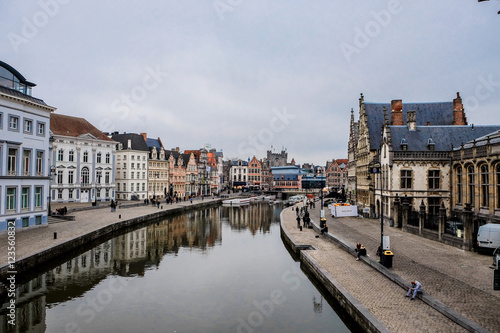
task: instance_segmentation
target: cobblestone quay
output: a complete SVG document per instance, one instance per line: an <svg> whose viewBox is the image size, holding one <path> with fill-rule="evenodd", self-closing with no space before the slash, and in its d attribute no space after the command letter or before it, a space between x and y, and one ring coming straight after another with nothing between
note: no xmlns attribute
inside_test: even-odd
<svg viewBox="0 0 500 333"><path fill-rule="evenodd" d="M333 218L325 208L329 230L329 234L319 236L317 222L313 229L304 228L301 232L297 227L295 208L287 207L281 214L282 238L291 246L292 250L301 252L301 261L325 286L367 331L378 332L500 332L500 292L493 290L493 270L489 267L492 262L491 256L480 255L476 253L465 251L404 232L399 229L385 226L384 235L390 237L391 249L394 255L392 268L388 269L377 263L376 250L380 243L380 220L359 218ZM412 280L418 280L424 286L424 294L413 302L404 296ZM367 247L368 256L356 262L353 248L358 241ZM319 221L320 207L310 210L312 221Z"/></svg>

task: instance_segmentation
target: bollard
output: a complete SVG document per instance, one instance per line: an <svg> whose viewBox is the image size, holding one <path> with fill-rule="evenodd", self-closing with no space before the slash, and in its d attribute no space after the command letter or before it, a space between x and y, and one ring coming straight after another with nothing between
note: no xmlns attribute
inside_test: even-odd
<svg viewBox="0 0 500 333"><path fill-rule="evenodd" d="M161 206L161 209L163 209L163 206Z"/></svg>
<svg viewBox="0 0 500 333"><path fill-rule="evenodd" d="M119 219L121 219L121 214L119 214Z"/></svg>
<svg viewBox="0 0 500 333"><path fill-rule="evenodd" d="M54 232L54 239L57 239L57 232Z"/></svg>
<svg viewBox="0 0 500 333"><path fill-rule="evenodd" d="M303 227L301 226L300 226L300 230L301 232Z"/></svg>

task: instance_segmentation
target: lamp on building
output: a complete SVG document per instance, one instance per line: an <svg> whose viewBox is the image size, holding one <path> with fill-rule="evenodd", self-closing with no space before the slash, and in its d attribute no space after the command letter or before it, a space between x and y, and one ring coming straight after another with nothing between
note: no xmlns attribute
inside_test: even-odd
<svg viewBox="0 0 500 333"><path fill-rule="evenodd" d="M367 179L367 180L371 181L372 179L370 175L370 173L377 174L378 172L379 176L380 190L380 210L379 208L380 218L381 236L379 249L378 249L377 253L380 257L380 263L384 265L383 245L383 241L384 237L383 228L383 188L382 183L383 185L382 179L381 164L378 162L371 162L369 168L369 173ZM375 196L375 186L374 188L374 198ZM375 201L374 199L374 203L375 205Z"/></svg>

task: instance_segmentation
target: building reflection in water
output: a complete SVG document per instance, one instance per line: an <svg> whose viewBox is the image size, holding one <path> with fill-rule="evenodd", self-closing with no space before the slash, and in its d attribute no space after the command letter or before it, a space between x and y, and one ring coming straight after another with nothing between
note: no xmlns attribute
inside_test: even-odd
<svg viewBox="0 0 500 333"><path fill-rule="evenodd" d="M147 269L159 266L165 255L175 255L183 248L204 252L222 243L222 223L228 223L231 229L244 230L248 229L254 236L257 232L268 233L272 222L279 221L279 207L270 207L266 204L261 204L242 207L220 207L189 212L163 220L106 241L64 263L21 285L16 288L16 326L9 325L7 314L8 299L6 294L0 295L0 332L12 333L33 332L45 332L46 309L82 296L110 275L142 277Z"/></svg>

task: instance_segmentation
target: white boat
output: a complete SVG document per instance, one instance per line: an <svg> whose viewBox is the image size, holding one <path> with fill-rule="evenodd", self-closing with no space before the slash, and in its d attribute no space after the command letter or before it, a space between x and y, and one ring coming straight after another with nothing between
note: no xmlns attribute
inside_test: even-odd
<svg viewBox="0 0 500 333"><path fill-rule="evenodd" d="M246 198L237 198L225 200L222 202L223 206L238 206L249 205L252 200L253 199L248 197Z"/></svg>
<svg viewBox="0 0 500 333"><path fill-rule="evenodd" d="M264 195L264 200L268 202L271 202L276 200L276 195L266 195L265 197Z"/></svg>
<svg viewBox="0 0 500 333"><path fill-rule="evenodd" d="M287 204L291 206L294 205L299 202L303 201L305 197L304 195L296 195L291 197L287 200Z"/></svg>

